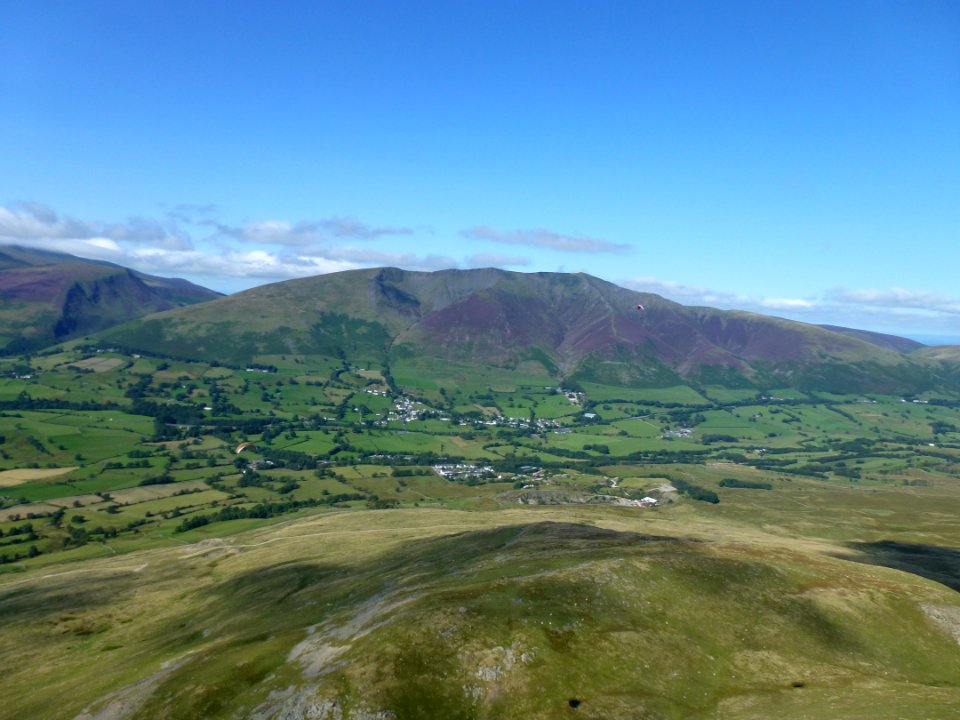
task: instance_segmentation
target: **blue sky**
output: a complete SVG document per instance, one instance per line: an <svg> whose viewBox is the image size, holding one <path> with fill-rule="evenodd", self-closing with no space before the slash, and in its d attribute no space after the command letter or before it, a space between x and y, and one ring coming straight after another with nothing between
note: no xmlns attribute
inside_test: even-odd
<svg viewBox="0 0 960 720"><path fill-rule="evenodd" d="M542 2L115 2L6 0L0 14L0 242L36 245L114 261L156 274L181 276L225 292L291 277L373 265L428 269L495 265L517 271L582 271L677 300L912 335L960 335L960 5L950 0L818 2Z"/></svg>

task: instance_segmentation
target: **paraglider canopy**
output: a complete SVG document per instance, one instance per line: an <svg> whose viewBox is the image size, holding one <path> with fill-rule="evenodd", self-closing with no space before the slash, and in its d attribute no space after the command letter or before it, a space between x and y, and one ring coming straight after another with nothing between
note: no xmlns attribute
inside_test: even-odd
<svg viewBox="0 0 960 720"><path fill-rule="evenodd" d="M642 311L645 309L643 305L638 303L636 307L638 311Z"/></svg>
<svg viewBox="0 0 960 720"><path fill-rule="evenodd" d="M248 449L256 449L256 445L251 442L243 442L238 445L235 451L235 454L240 454L243 450Z"/></svg>

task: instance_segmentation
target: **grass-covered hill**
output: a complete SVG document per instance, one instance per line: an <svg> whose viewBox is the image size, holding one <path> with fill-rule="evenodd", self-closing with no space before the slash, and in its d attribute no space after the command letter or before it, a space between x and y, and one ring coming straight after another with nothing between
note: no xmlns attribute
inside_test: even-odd
<svg viewBox="0 0 960 720"><path fill-rule="evenodd" d="M204 305L181 308L124 325L101 335L104 342L173 356L239 365L273 355L320 355L387 364L397 359L428 357L505 368L534 363L558 378L632 386L660 387L689 383L713 383L760 388L789 386L845 392L878 391L896 393L921 391L938 383L933 366L874 342L807 324L745 312L684 306L655 295L631 291L585 274L540 273L526 274L493 269L411 272L395 269L366 269L300 279L263 286Z"/></svg>
<svg viewBox="0 0 960 720"><path fill-rule="evenodd" d="M482 513L422 509L326 514L226 538L193 538L186 544L107 558L0 582L0 653L14 659L0 678L4 717L75 720L171 718L470 720L546 720L569 717L660 720L848 718L952 718L960 700L960 660L956 638L960 608L955 592L921 577L883 567L862 550L824 541L795 539L734 522L684 512L651 514L596 508L559 507Z"/></svg>
<svg viewBox="0 0 960 720"><path fill-rule="evenodd" d="M913 355L920 358L924 358L937 361L950 362L956 363L960 361L960 346L944 346L926 347L916 350Z"/></svg>
<svg viewBox="0 0 960 720"><path fill-rule="evenodd" d="M110 263L85 259L66 254L13 246L2 246L0 251L0 352L7 354L34 350L68 339L103 329L155 312L213 299L221 295L183 280L151 276Z"/></svg>

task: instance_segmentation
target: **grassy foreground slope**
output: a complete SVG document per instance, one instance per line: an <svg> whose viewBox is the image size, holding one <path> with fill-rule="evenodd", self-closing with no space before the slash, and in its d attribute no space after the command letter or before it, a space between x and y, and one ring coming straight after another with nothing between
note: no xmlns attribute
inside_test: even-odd
<svg viewBox="0 0 960 720"><path fill-rule="evenodd" d="M398 718L710 718L953 718L960 703L960 597L930 579L850 559L870 560L842 544L784 536L777 528L723 517L707 506L679 505L660 511L587 507L520 508L471 513L445 509L333 512L219 538L187 533L187 544L46 569L45 574L0 579L0 656L9 659L0 678L1 716L12 718Z"/></svg>

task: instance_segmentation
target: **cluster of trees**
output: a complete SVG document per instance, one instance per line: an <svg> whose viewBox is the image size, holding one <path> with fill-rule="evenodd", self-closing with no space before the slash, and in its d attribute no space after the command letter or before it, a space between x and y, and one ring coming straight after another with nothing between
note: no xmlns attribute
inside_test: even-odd
<svg viewBox="0 0 960 720"><path fill-rule="evenodd" d="M258 450L264 458L269 460L273 463L275 467L284 467L293 470L315 470L318 466L318 462L317 457L303 452L265 447L258 446Z"/></svg>
<svg viewBox="0 0 960 720"><path fill-rule="evenodd" d="M247 363L246 367L252 370L262 371L268 373L278 373L278 367L274 365L270 364L254 363Z"/></svg>
<svg viewBox="0 0 960 720"><path fill-rule="evenodd" d="M718 495L713 491L678 478L671 478L671 484L681 493L693 499L716 504L720 502Z"/></svg>
<svg viewBox="0 0 960 720"><path fill-rule="evenodd" d="M118 404L111 402L102 403L89 401L75 402L53 398L33 398L24 390L15 399L0 401L0 410L37 410L58 409L84 411L107 410L118 410Z"/></svg>
<svg viewBox="0 0 960 720"><path fill-rule="evenodd" d="M430 471L419 467L394 467L391 471L391 476L403 478L406 477L412 477L425 475L430 473Z"/></svg>
<svg viewBox="0 0 960 720"><path fill-rule="evenodd" d="M704 444L721 443L719 442L734 443L738 441L738 438L728 434L712 434L708 433L701 436L701 440Z"/></svg>
<svg viewBox="0 0 960 720"><path fill-rule="evenodd" d="M6 552L0 553L0 564L6 564L18 561L24 559L32 558L42 554L36 545L31 545L26 553L15 552L11 554Z"/></svg>
<svg viewBox="0 0 960 720"><path fill-rule="evenodd" d="M753 489L768 490L772 490L772 484L767 482L762 482L746 481L733 478L724 478L719 483L719 487L730 488Z"/></svg>
<svg viewBox="0 0 960 720"><path fill-rule="evenodd" d="M1 528L0 531L0 538L6 537L10 538L18 536L23 536L22 538L18 538L15 542L23 542L38 539L38 537L32 523L26 523L20 526L14 526L8 529L5 534Z"/></svg>
<svg viewBox="0 0 960 720"><path fill-rule="evenodd" d="M175 479L169 474L162 474L160 475L146 478L138 483L138 485L143 486L167 484L175 483Z"/></svg>
<svg viewBox="0 0 960 720"><path fill-rule="evenodd" d="M148 468L151 466L149 461L145 459L140 460L136 460L125 464L121 462L107 462L102 466L102 471L110 470L127 469Z"/></svg>
<svg viewBox="0 0 960 720"><path fill-rule="evenodd" d="M154 418L157 422L167 425L194 425L204 422L205 418L203 410L196 406L188 404L162 403L137 397L131 404L129 412L133 414L146 416Z"/></svg>

